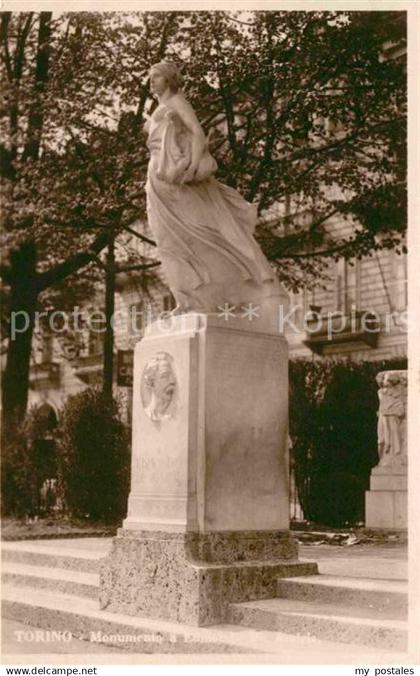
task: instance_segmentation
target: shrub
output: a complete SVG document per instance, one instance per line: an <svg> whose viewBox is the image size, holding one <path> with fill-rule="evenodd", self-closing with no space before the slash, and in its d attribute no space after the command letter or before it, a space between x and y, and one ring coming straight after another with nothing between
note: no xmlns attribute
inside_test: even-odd
<svg viewBox="0 0 420 676"><path fill-rule="evenodd" d="M394 360L358 363L347 360L336 360L308 361L300 359L290 362L290 431L296 483L300 502L306 519L334 527L353 525L364 520L364 493L368 488L371 468L378 463L377 448L377 413L378 405L376 375L380 370L407 369L407 360Z"/></svg>
<svg viewBox="0 0 420 676"><path fill-rule="evenodd" d="M310 520L333 527L341 527L360 523L364 518L364 495L367 487L365 479L349 471L338 472L328 471L319 474L311 479L312 487L308 495L308 512Z"/></svg>
<svg viewBox="0 0 420 676"><path fill-rule="evenodd" d="M69 397L61 414L58 433L60 450L59 455L59 474L64 494L64 499L71 514L79 518L89 518L94 521L99 520L113 522L125 516L129 486L129 471L130 455L127 431L119 416L119 406L116 400L109 401L99 390L91 388Z"/></svg>
<svg viewBox="0 0 420 676"><path fill-rule="evenodd" d="M41 407L34 406L28 411L23 424L8 430L7 436L3 434L2 447L2 473L1 477L2 489L2 514L17 517L38 515L40 511L40 491L45 479L56 477L55 454L55 443L53 438L45 439L43 435L44 412Z"/></svg>

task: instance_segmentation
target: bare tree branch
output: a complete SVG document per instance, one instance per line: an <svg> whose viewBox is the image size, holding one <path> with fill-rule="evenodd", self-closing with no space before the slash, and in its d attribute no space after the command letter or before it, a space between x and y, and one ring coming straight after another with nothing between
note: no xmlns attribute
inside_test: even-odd
<svg viewBox="0 0 420 676"><path fill-rule="evenodd" d="M118 267L116 271L118 273L125 273L129 272L145 270L154 268L160 265L161 263L160 261L156 261L152 263L142 264L135 264L130 266Z"/></svg>
<svg viewBox="0 0 420 676"><path fill-rule="evenodd" d="M86 251L78 252L64 261L54 266L46 272L37 275L36 286L39 293L53 285L57 284L95 260L98 254L109 242L109 232L105 232L98 235L92 244Z"/></svg>
<svg viewBox="0 0 420 676"><path fill-rule="evenodd" d="M131 234L144 242L149 244L153 246L157 246L155 241L140 233L133 229L127 225L121 224L121 227L127 232Z"/></svg>

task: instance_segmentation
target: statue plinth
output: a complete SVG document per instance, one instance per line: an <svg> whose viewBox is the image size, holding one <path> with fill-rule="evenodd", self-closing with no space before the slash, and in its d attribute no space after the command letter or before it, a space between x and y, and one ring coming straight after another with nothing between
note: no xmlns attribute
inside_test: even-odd
<svg viewBox="0 0 420 676"><path fill-rule="evenodd" d="M113 543L113 549L104 564L101 576L101 606L109 610L200 625L224 621L229 602L274 597L278 577L316 572L316 565L297 563L297 546L289 531L287 431L288 419L288 362L286 341L278 332L267 332L267 323L241 318L228 318L195 313L171 317L166 323L158 322L150 326L143 340L136 346L134 374L132 475L127 517Z"/></svg>
<svg viewBox="0 0 420 676"><path fill-rule="evenodd" d="M366 492L366 527L373 528L396 529L407 529L407 451L406 418L407 383L407 371L385 371L379 373L377 377L379 388L378 395L380 404L378 414L378 452L380 457L379 464L372 469L370 480L370 490Z"/></svg>

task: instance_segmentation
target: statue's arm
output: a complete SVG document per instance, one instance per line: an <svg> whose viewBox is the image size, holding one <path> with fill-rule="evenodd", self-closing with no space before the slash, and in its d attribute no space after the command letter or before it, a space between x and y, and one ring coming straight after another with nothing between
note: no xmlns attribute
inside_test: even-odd
<svg viewBox="0 0 420 676"><path fill-rule="evenodd" d="M204 133L200 124L192 107L182 95L180 96L174 96L171 100L171 107L177 114L185 127L191 133L191 163L184 175L182 182L187 182L193 179L201 158L206 146L206 139Z"/></svg>

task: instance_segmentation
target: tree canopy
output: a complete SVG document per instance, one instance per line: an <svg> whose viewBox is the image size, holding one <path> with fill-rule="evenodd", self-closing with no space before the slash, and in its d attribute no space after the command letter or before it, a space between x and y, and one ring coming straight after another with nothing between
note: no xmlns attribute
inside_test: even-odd
<svg viewBox="0 0 420 676"><path fill-rule="evenodd" d="M395 245L394 235L405 228L405 125L406 79L404 58L391 58L388 53L405 46L404 14L400 12L260 12L72 13L55 18L46 14L3 14L2 43L6 69L3 119L5 143L2 147L6 243L31 238L37 242L40 270L51 270L51 263L67 259L70 251L87 250L100 229L127 225L144 216L144 187L147 156L142 129L145 114L153 104L146 84L150 64L164 57L179 61L186 79L186 91L211 139L221 179L240 189L248 200L257 201L261 215L268 214L271 207L289 203L281 231L262 228L259 235L269 257L279 261L291 255L299 265L299 253L322 250L325 219L332 213L355 214L359 221L355 241L342 243L339 254L363 253L379 243L377 234L386 233L380 244ZM303 227L301 213L312 217Z"/></svg>

